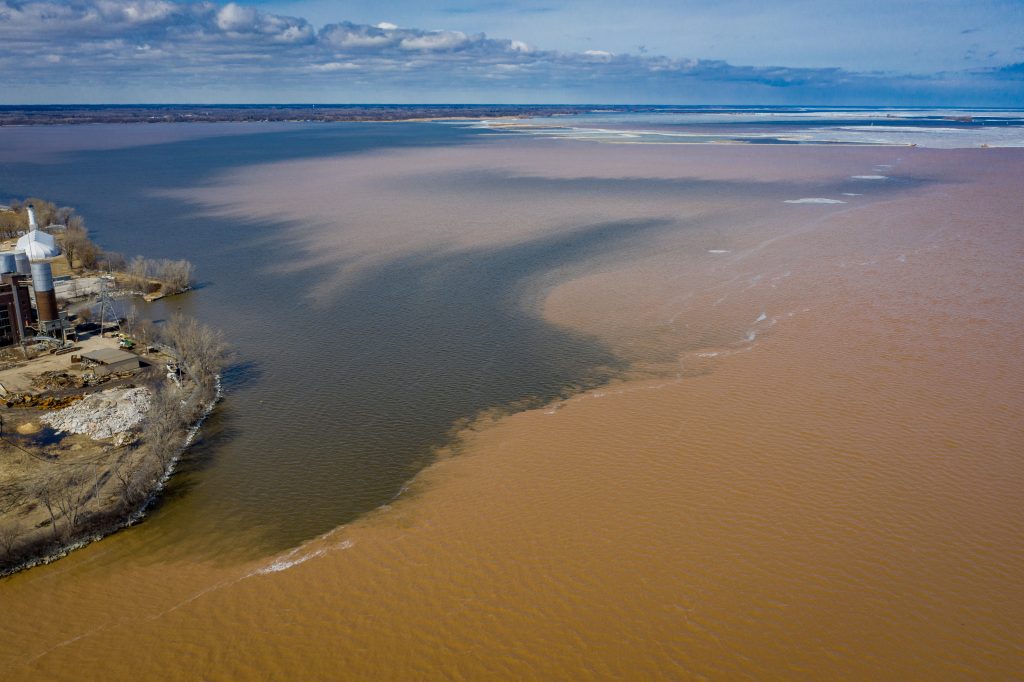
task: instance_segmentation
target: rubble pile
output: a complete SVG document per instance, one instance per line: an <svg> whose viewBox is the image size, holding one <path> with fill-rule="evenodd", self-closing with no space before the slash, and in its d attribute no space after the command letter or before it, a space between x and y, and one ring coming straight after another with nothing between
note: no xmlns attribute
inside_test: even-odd
<svg viewBox="0 0 1024 682"><path fill-rule="evenodd" d="M33 380L33 385L40 390L55 390L72 388L79 389L90 384L88 380L80 374L72 374L62 371L48 371L41 374Z"/></svg>
<svg viewBox="0 0 1024 682"><path fill-rule="evenodd" d="M94 439L105 439L129 431L140 423L150 406L150 391L146 388L128 388L102 391L88 396L74 405L43 416L40 420L52 426L56 431L88 435Z"/></svg>
<svg viewBox="0 0 1024 682"><path fill-rule="evenodd" d="M48 410L66 407L72 403L82 399L82 395L59 396L40 396L28 393L23 394L12 394L7 397L3 404L7 407L34 407L41 410Z"/></svg>

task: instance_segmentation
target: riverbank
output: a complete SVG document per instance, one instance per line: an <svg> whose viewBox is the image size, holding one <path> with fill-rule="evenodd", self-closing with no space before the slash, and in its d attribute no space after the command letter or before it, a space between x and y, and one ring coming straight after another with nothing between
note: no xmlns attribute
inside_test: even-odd
<svg viewBox="0 0 1024 682"><path fill-rule="evenodd" d="M179 457L220 398L220 381L217 375L198 381L187 377L172 382L163 367L172 357L144 354L146 370L122 374L97 386L66 372L47 370L45 361L16 369L35 378L35 387L43 392L9 393L3 417L4 430L0 450L0 576L52 561L142 519L175 469Z"/></svg>

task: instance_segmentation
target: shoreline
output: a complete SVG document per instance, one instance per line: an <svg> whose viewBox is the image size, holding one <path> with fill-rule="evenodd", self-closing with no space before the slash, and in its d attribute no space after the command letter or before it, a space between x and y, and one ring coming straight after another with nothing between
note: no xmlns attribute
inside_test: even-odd
<svg viewBox="0 0 1024 682"><path fill-rule="evenodd" d="M73 531L71 538L58 541L42 537L35 543L21 549L22 557L11 559L6 566L0 566L0 579L37 566L48 564L67 556L72 552L134 525L145 519L148 511L157 500L171 477L181 457L193 442L201 427L223 397L221 377L218 373L214 378L214 391L207 401L199 403L201 409L197 418L186 426L181 435L181 445L137 506L128 510L100 509L90 514L88 527ZM203 399L204 387L198 384L183 402ZM141 447L148 447L152 444L144 442Z"/></svg>
<svg viewBox="0 0 1024 682"><path fill-rule="evenodd" d="M585 113L592 110L594 106L582 105L353 105L349 106L227 105L204 106L198 105L119 105L9 105L0 107L0 127L52 125L77 125L93 123L237 123L388 122L442 120L463 120L541 117ZM642 106L619 106L616 111L653 111L658 107Z"/></svg>

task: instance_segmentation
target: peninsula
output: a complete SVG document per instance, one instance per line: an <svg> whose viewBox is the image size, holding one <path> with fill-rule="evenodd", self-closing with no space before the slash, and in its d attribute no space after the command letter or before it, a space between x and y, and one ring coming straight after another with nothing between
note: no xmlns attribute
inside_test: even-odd
<svg viewBox="0 0 1024 682"><path fill-rule="evenodd" d="M140 519L174 469L174 464L220 396L219 372L228 352L223 336L191 319L177 317L159 326L139 320L134 306L119 305L127 298L142 294L147 300L188 290L194 269L187 261L154 261L139 257L130 261L101 249L89 238L82 216L39 199L12 202L0 211L0 235L10 239L0 246L0 278L0 468L0 575L45 562Z"/></svg>

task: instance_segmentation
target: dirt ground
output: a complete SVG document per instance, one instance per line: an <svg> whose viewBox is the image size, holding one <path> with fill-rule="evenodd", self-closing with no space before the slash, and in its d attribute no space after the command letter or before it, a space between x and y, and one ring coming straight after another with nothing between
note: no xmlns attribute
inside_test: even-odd
<svg viewBox="0 0 1024 682"><path fill-rule="evenodd" d="M32 391L34 388L32 380L43 372L56 371L79 372L82 368L81 363L71 363L71 356L106 348L118 348L119 339L110 336L102 337L95 335L75 344L78 349L72 353L53 355L46 352L17 366L0 370L0 397L6 392L11 393ZM7 354L13 359L20 360L20 351Z"/></svg>
<svg viewBox="0 0 1024 682"><path fill-rule="evenodd" d="M5 398L25 393L37 396L35 404L0 400L0 572L15 555L24 555L26 547L39 547L39 554L46 555L48 546L61 547L88 517L102 523L104 514L116 511L141 484L140 471L141 453L133 444L134 438L97 440L84 435L56 432L40 420L42 416L53 410L40 409L39 397L56 396L65 401L100 391L136 385L149 385L163 377L162 365L156 357L149 360L149 366L133 374L115 375L97 385L63 385L47 390L41 389L40 374L59 371L75 377L83 372L82 363L71 363L71 355L103 348L116 348L120 339L95 335L77 344L74 353L54 355L45 352L30 361L21 360L21 349L4 348L0 366L17 363L0 371L0 382L6 390Z"/></svg>

